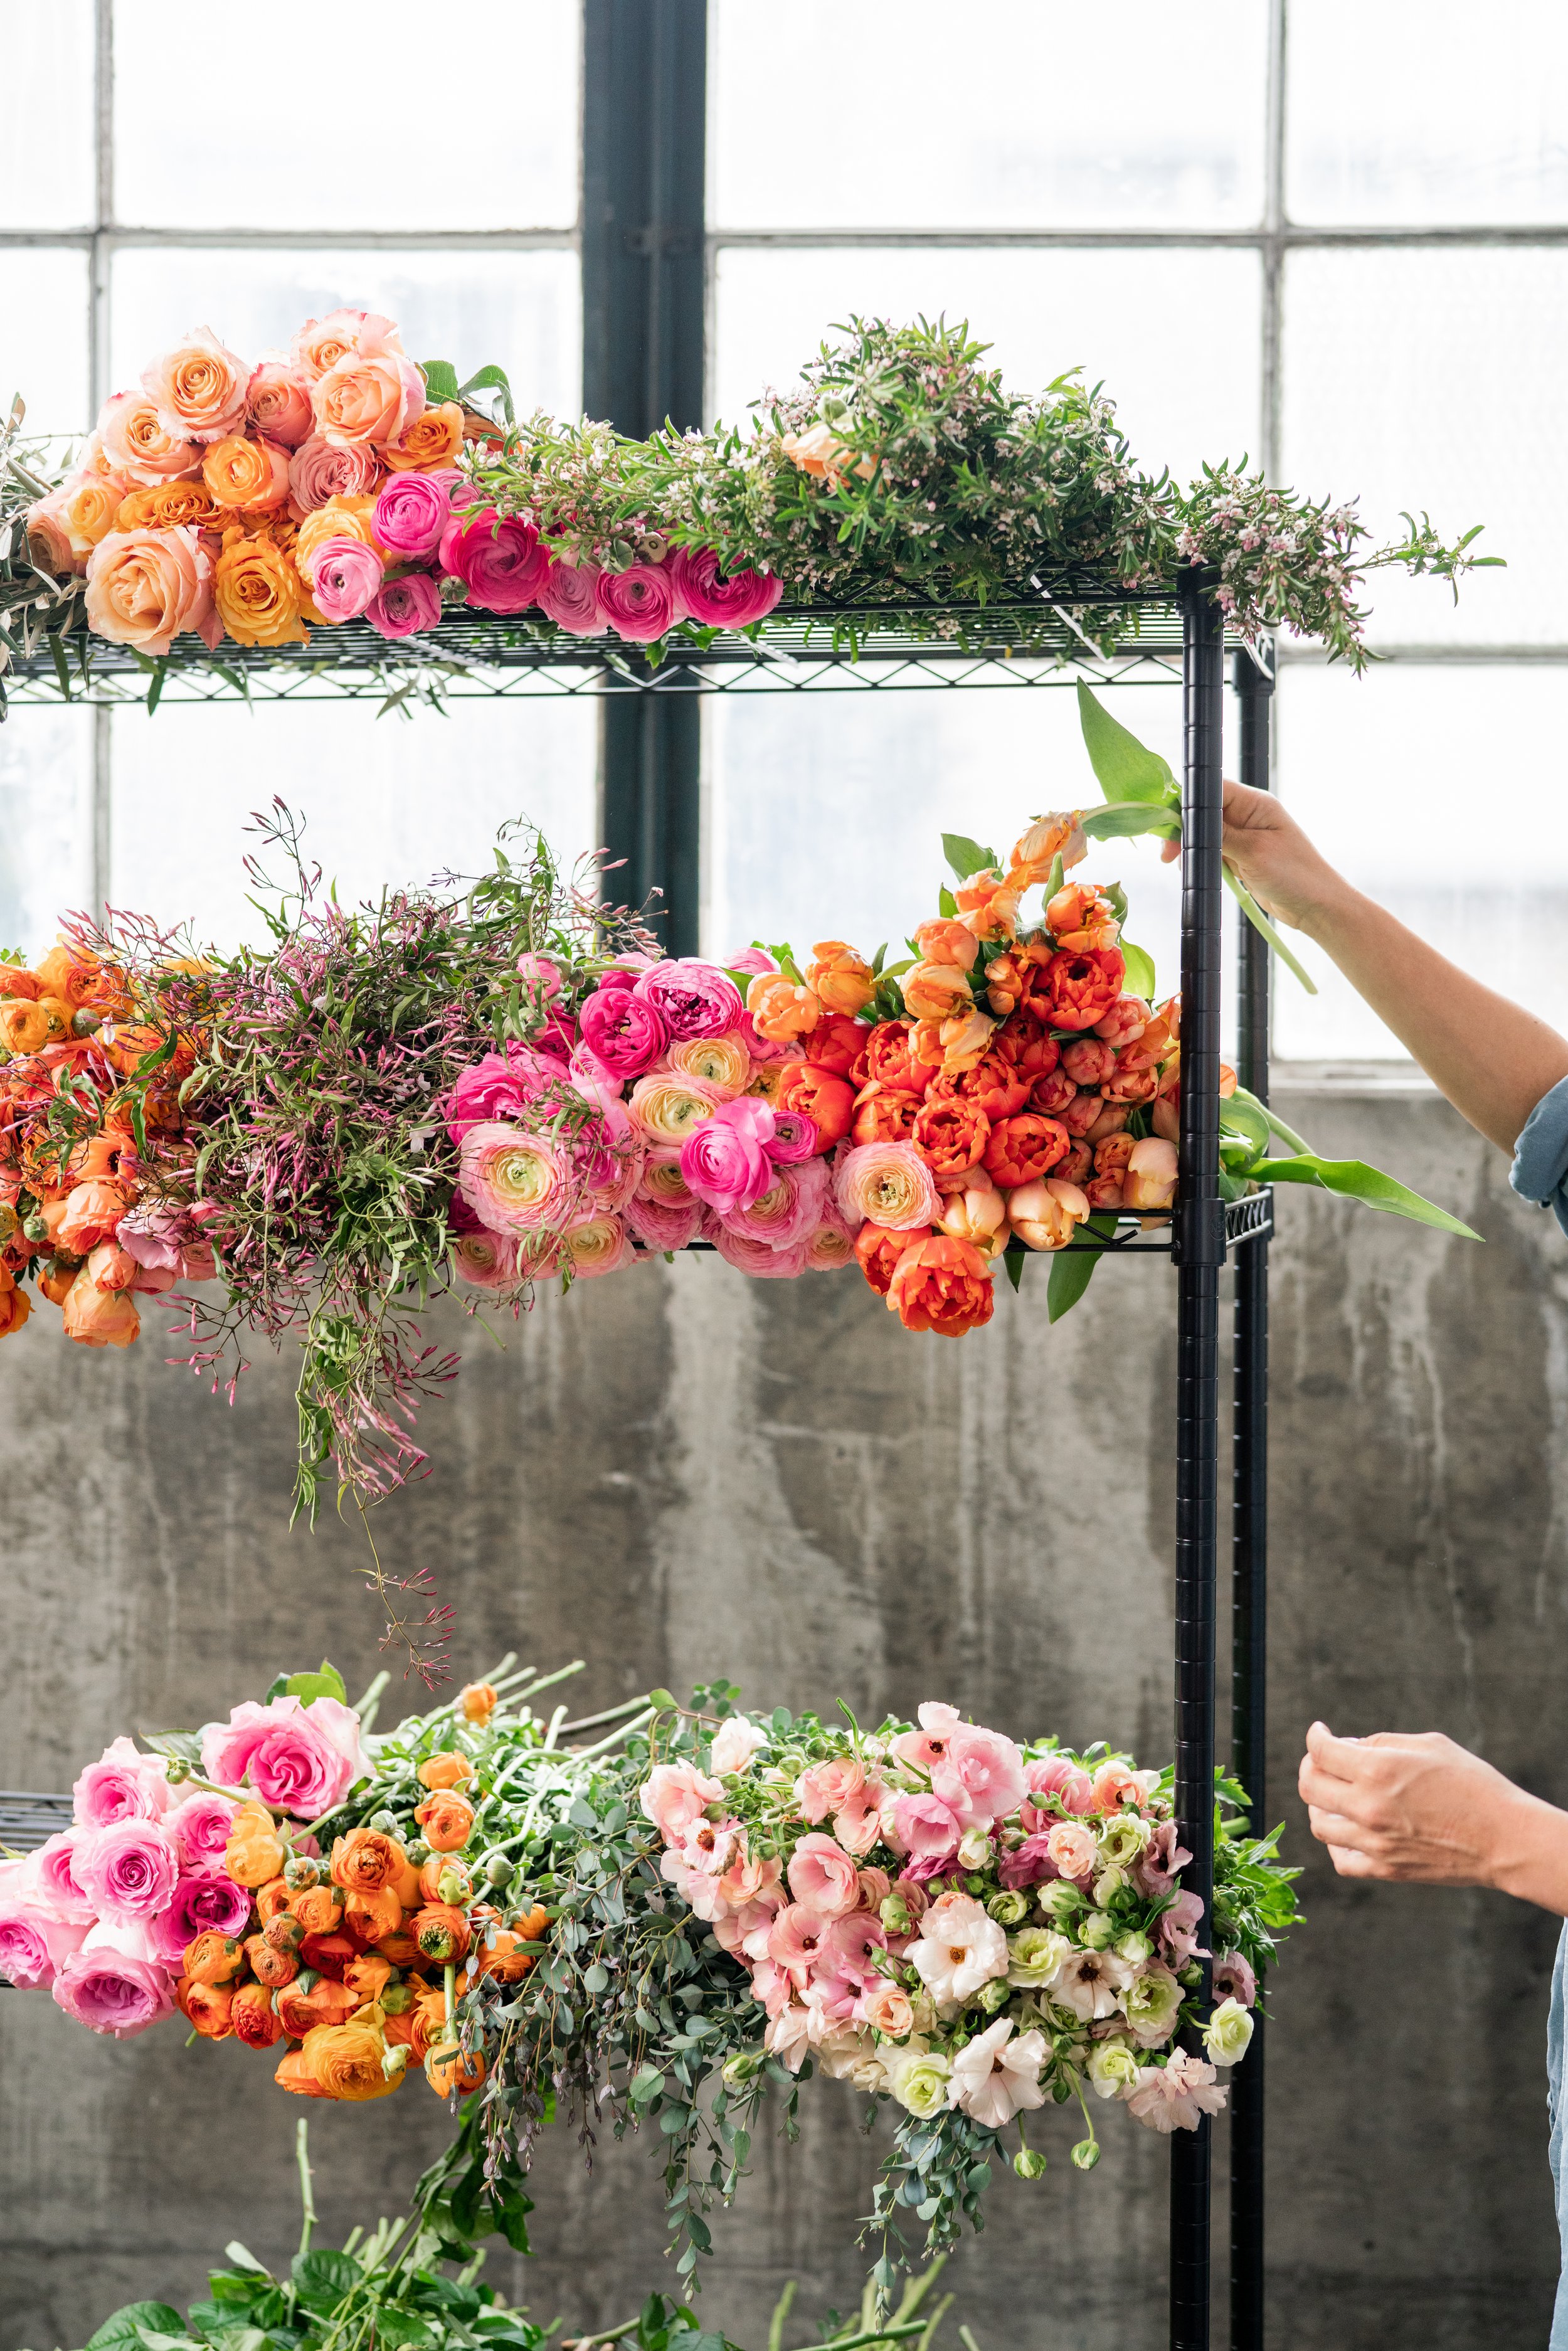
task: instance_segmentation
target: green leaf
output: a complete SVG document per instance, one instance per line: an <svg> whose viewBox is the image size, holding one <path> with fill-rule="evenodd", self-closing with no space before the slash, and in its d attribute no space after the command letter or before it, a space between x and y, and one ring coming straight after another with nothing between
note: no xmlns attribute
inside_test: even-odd
<svg viewBox="0 0 1568 2351"><path fill-rule="evenodd" d="M318 1672L303 1672L291 1675L284 1681L282 1693L298 1697L305 1705L323 1696L346 1704L346 1688L341 1674L328 1661L324 1659Z"/></svg>
<svg viewBox="0 0 1568 2351"><path fill-rule="evenodd" d="M944 918L951 920L956 916L957 911L956 900L951 891L945 886L939 888L939 913ZM879 963L873 967L879 974L882 967Z"/></svg>
<svg viewBox="0 0 1568 2351"><path fill-rule="evenodd" d="M330 2308L363 2282L364 2273L351 2257L331 2251L324 2250L294 2256L291 2275L299 2296L319 2308Z"/></svg>
<svg viewBox="0 0 1568 2351"><path fill-rule="evenodd" d="M1278 958L1284 963L1309 994L1317 995L1315 984L1283 940L1279 932L1228 866L1221 866L1225 883L1236 898L1248 920L1265 940Z"/></svg>
<svg viewBox="0 0 1568 2351"><path fill-rule="evenodd" d="M401 2346L421 2346L421 2351L433 2345L437 2338L430 2324L412 2312L382 2306L376 2314L376 2337L380 2344L390 2347L390 2351L400 2351Z"/></svg>
<svg viewBox="0 0 1568 2351"><path fill-rule="evenodd" d="M1134 799L1086 810L1080 820L1085 837L1095 840L1125 839L1147 833L1176 840L1181 837L1180 815L1168 802Z"/></svg>
<svg viewBox="0 0 1568 2351"><path fill-rule="evenodd" d="M455 367L445 360L418 363L425 381L427 399L432 406L455 401L458 396L458 380Z"/></svg>
<svg viewBox="0 0 1568 2351"><path fill-rule="evenodd" d="M239 2270L254 2272L270 2280L272 2274L261 2262L238 2240L229 2241L225 2249L225 2257ZM200 1752L200 1743L195 1734L163 1734L166 1740L191 1739L196 1757ZM186 1751L183 1749L175 1751Z"/></svg>
<svg viewBox="0 0 1568 2351"><path fill-rule="evenodd" d="M1081 726L1090 760L1107 802L1163 800L1179 807L1180 794L1169 765L1111 716L1086 684L1079 683L1077 690Z"/></svg>
<svg viewBox="0 0 1568 2351"><path fill-rule="evenodd" d="M995 851L981 846L968 837L943 832L941 837L945 857L950 867L962 882L977 872L998 868L998 861Z"/></svg>
<svg viewBox="0 0 1568 2351"><path fill-rule="evenodd" d="M1245 1090L1239 1087L1232 1096L1221 1099L1218 1107L1218 1122L1221 1134L1240 1137L1251 1147L1255 1155L1266 1155L1270 1146L1271 1129L1268 1115L1260 1103Z"/></svg>
<svg viewBox="0 0 1568 2351"><path fill-rule="evenodd" d="M1053 1253L1047 1291L1048 1320L1053 1325L1079 1301L1087 1288L1103 1251L1087 1249L1077 1250L1061 1250ZM1114 1236L1117 1221L1114 1214L1103 1213L1091 1217L1079 1238L1092 1234L1107 1239Z"/></svg>
<svg viewBox="0 0 1568 2351"><path fill-rule="evenodd" d="M1291 1158L1260 1160L1252 1171L1259 1181L1304 1184L1362 1201L1367 1205L1461 1237L1479 1240L1483 1238L1459 1220L1389 1176L1358 1160L1331 1160L1308 1152Z"/></svg>
<svg viewBox="0 0 1568 2351"><path fill-rule="evenodd" d="M1155 962L1147 952L1123 937L1118 943L1125 967L1125 987L1128 992L1152 1002L1157 987Z"/></svg>
<svg viewBox="0 0 1568 2351"><path fill-rule="evenodd" d="M1004 1253L1002 1262L1008 1277L1015 1292L1020 1292L1024 1261L1023 1252L1010 1249Z"/></svg>
<svg viewBox="0 0 1568 2351"><path fill-rule="evenodd" d="M1241 1105L1256 1114L1264 1122L1269 1132L1277 1136L1293 1152L1310 1155L1312 1147L1303 1137L1280 1119L1272 1108L1263 1103L1247 1089L1238 1086L1233 1096L1221 1103L1222 1122L1225 1110L1232 1105Z"/></svg>
<svg viewBox="0 0 1568 2351"><path fill-rule="evenodd" d="M121 2306L107 2318L89 2339L86 2351L108 2351L108 2346L134 2344L143 2328L182 2335L185 2330L179 2312L157 2301L141 2301Z"/></svg>

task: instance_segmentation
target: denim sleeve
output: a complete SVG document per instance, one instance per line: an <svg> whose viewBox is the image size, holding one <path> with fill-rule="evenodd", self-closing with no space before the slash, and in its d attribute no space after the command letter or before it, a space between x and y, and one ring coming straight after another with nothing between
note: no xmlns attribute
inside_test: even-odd
<svg viewBox="0 0 1568 2351"><path fill-rule="evenodd" d="M1568 1080L1563 1079L1537 1103L1518 1139L1511 1177L1511 1187L1523 1197L1538 1205L1552 1207L1563 1230L1568 1233Z"/></svg>

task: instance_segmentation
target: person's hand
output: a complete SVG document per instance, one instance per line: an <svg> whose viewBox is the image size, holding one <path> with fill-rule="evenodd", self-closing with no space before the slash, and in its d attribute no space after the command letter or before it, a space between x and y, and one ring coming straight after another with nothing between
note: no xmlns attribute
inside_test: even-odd
<svg viewBox="0 0 1568 2351"><path fill-rule="evenodd" d="M1544 1835L1559 1844L1568 1820L1444 1735L1378 1733L1364 1740L1335 1738L1321 1721L1311 1727L1298 1780L1314 1837L1329 1847L1337 1873L1345 1876L1443 1885L1490 1886L1540 1899L1521 1882L1521 1865Z"/></svg>
<svg viewBox="0 0 1568 2351"><path fill-rule="evenodd" d="M1223 860L1265 911L1292 927L1311 931L1313 916L1349 887L1274 796L1228 780L1223 784ZM1179 841L1164 844L1161 856L1167 862L1181 853Z"/></svg>

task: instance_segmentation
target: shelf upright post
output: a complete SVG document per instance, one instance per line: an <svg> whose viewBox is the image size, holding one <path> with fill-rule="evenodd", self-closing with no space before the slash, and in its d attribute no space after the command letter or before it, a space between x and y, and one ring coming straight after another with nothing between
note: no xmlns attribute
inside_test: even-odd
<svg viewBox="0 0 1568 2351"><path fill-rule="evenodd" d="M1232 1644L1232 1770L1249 1793L1251 1827L1260 1834L1267 1827L1266 1760L1269 1239L1265 1232L1236 1251L1233 1365ZM1246 2063L1235 2071L1231 2096L1230 2265L1230 2339L1232 2351L1264 2351L1264 2020L1259 2013ZM1266 942L1238 909L1239 1082L1266 1102L1269 1090L1270 958ZM1244 647L1234 654L1234 685L1239 707L1239 780L1258 789L1270 789L1270 732L1274 678L1272 646L1264 646L1257 658Z"/></svg>
<svg viewBox="0 0 1568 2351"><path fill-rule="evenodd" d="M1226 1249L1223 1203L1218 1189L1218 1092L1222 935L1221 770L1224 674L1223 622L1212 574L1194 569L1182 580L1184 737L1181 959L1180 1174L1173 1238L1178 1286L1176 1595L1176 1800L1179 1844L1191 1855L1183 1883L1212 1912L1218 1459L1218 1277ZM1170 2223L1170 2351L1209 2351L1211 2125L1205 2116L1196 2130L1173 2133ZM1210 1991L1208 1963L1202 1960L1198 2006L1207 2010Z"/></svg>

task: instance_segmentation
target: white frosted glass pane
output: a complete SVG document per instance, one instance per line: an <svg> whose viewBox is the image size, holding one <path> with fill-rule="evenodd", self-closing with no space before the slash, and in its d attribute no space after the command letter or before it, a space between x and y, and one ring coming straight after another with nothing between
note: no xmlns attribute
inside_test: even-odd
<svg viewBox="0 0 1568 2351"><path fill-rule="evenodd" d="M0 248L0 408L8 414L13 395L19 391L26 403L27 434L82 434L90 422L88 350L89 275L86 254L71 250L39 248Z"/></svg>
<svg viewBox="0 0 1568 2351"><path fill-rule="evenodd" d="M571 0L509 0L497 50L479 29L416 0L319 0L286 25L234 0L210 0L193 16L158 0L115 0L116 213L122 222L186 227L445 229L572 225L577 215L579 9Z"/></svg>
<svg viewBox="0 0 1568 2351"><path fill-rule="evenodd" d="M87 908L91 895L91 716L87 710L16 705L0 732L0 946L31 959L52 946L59 915Z"/></svg>
<svg viewBox="0 0 1568 2351"><path fill-rule="evenodd" d="M1568 218L1568 19L1559 0L1512 0L1490 10L1459 0L1312 0L1291 10L1288 38L1287 202L1291 217L1305 224L1545 224Z"/></svg>
<svg viewBox="0 0 1568 2351"><path fill-rule="evenodd" d="M1267 13L1255 0L1192 0L1176 11L1155 0L1079 13L1031 0L994 0L973 25L956 16L949 0L905 0L892 16L879 0L797 0L784 16L752 0L716 0L710 11L710 214L717 226L1239 225L1261 214Z"/></svg>
<svg viewBox="0 0 1568 2351"><path fill-rule="evenodd" d="M1568 251L1488 248L1294 252L1288 260L1284 293L1283 475L1312 495L1361 496L1364 518L1380 540L1401 532L1400 511L1427 509L1447 538L1482 523L1478 550L1506 558L1508 569L1476 574L1461 587L1458 611L1442 583L1373 573L1366 587L1375 639L1386 643L1534 643L1568 641L1568 592L1561 553L1568 523L1568 472L1562 456L1568 419Z"/></svg>
<svg viewBox="0 0 1568 2351"><path fill-rule="evenodd" d="M1563 671L1554 665L1440 666L1394 663L1361 678L1312 664L1285 664L1277 695L1278 789L1325 855L1350 879L1453 960L1476 969L1479 946L1486 981L1568 1031L1568 752L1563 723ZM1403 1059L1403 1049L1309 941L1299 949L1321 992L1309 998L1286 974L1275 982L1274 1046L1282 1058Z"/></svg>
<svg viewBox="0 0 1568 2351"><path fill-rule="evenodd" d="M6 102L0 142L0 227L19 228L87 226L93 218L96 172L93 142L94 91L94 11L91 0L0 0L0 60L4 60Z"/></svg>
<svg viewBox="0 0 1568 2351"><path fill-rule="evenodd" d="M726 421L746 421L748 403L768 388L790 386L835 322L853 314L904 320L945 313L951 322L967 319L1013 390L1032 392L1079 364L1091 383L1103 381L1139 463L1156 475L1165 464L1186 478L1201 462L1258 451L1260 406L1260 272L1255 255L1232 250L1000 251L973 248L721 250L718 256L712 407Z"/></svg>
<svg viewBox="0 0 1568 2351"><path fill-rule="evenodd" d="M539 827L568 870L579 853L596 847L596 724L591 703L452 703L448 718L423 710L411 722L376 721L374 702L259 706L252 716L235 705L164 705L151 722L140 710L114 716L111 871L115 901L173 923L194 916L197 934L225 949L263 934L247 895L242 859L256 848L249 818L279 793L306 823L305 848L346 902L377 894L383 884L421 883L444 869L472 873L490 867L490 847L502 822L523 816Z"/></svg>
<svg viewBox="0 0 1568 2351"><path fill-rule="evenodd" d="M152 358L194 325L209 324L241 356L253 358L267 348L283 348L307 319L342 306L380 310L399 321L406 351L416 360L450 359L464 376L494 360L507 371L520 412L539 404L558 413L575 413L580 405L580 291L577 258L569 252L234 250L163 248L121 251L114 259L112 374L116 387L135 384Z"/></svg>

